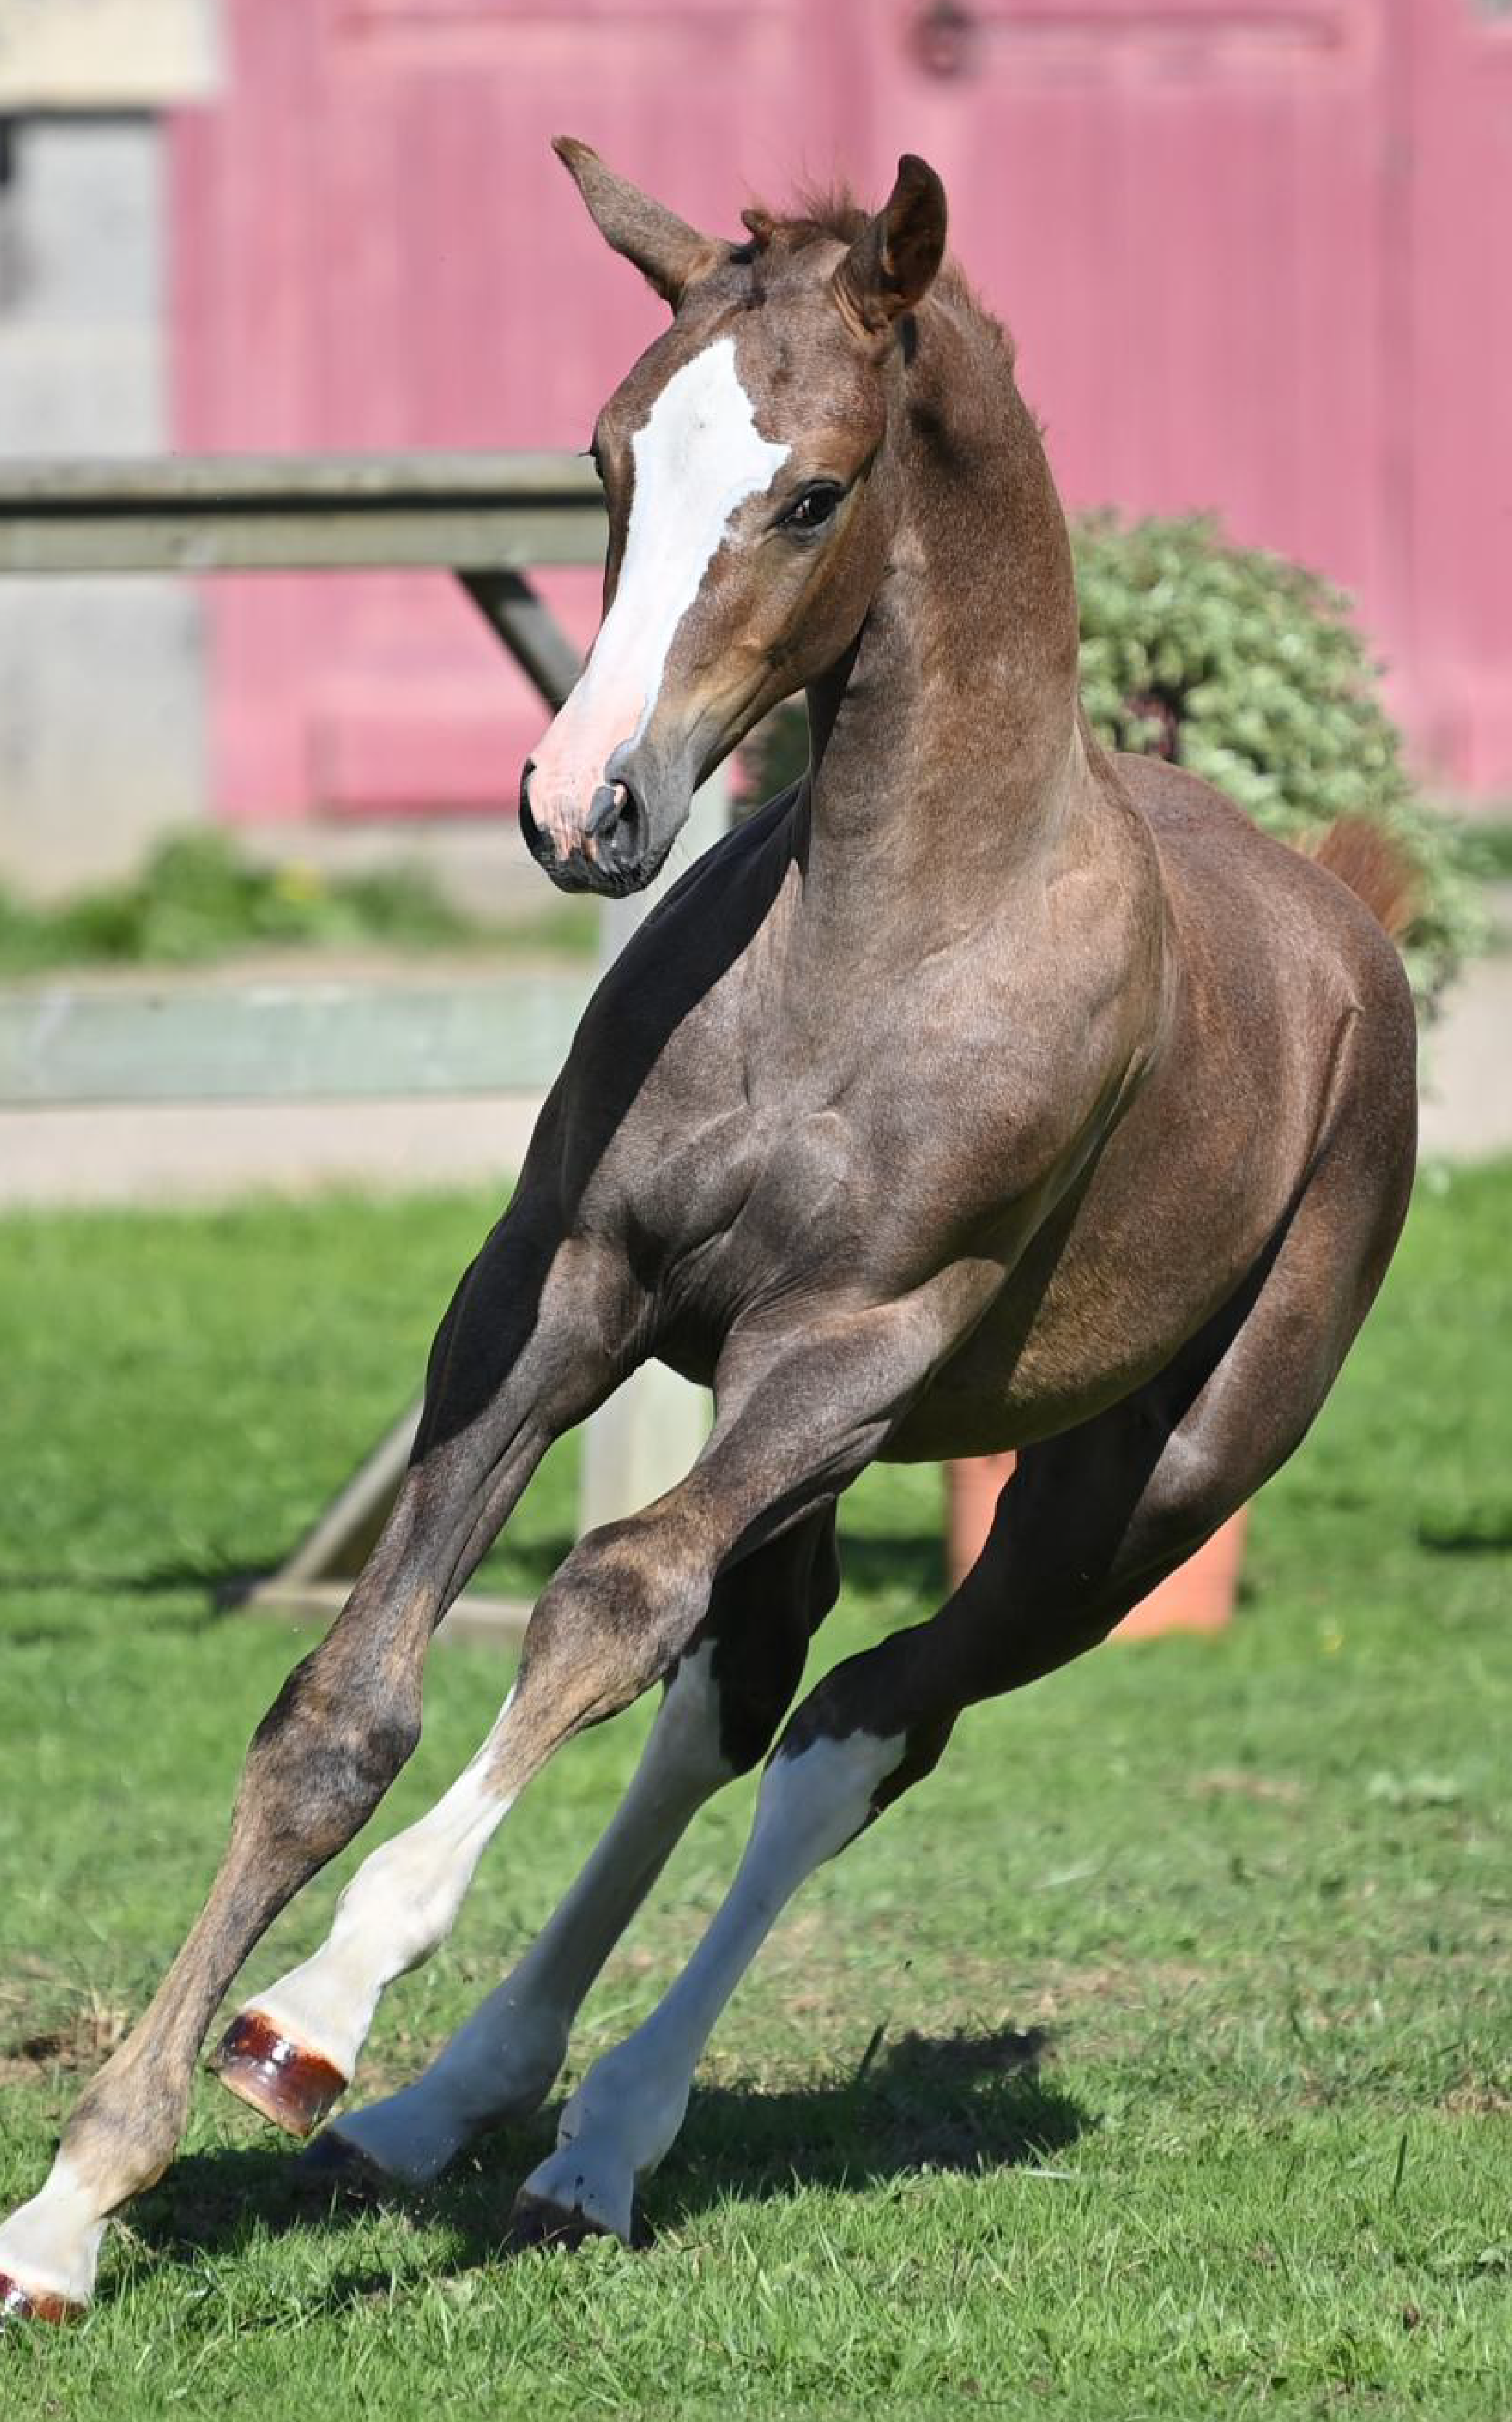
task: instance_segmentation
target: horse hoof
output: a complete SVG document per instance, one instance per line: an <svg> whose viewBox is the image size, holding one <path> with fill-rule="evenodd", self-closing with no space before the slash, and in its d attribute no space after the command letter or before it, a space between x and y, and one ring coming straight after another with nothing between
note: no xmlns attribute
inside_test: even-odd
<svg viewBox="0 0 1512 2422"><path fill-rule="evenodd" d="M645 2250L653 2241L652 2232L638 2213L633 2216L628 2235L577 2206L566 2207L523 2187L516 2195L509 2222L508 2241L513 2252L542 2248L574 2252L592 2238L606 2238L636 2250Z"/></svg>
<svg viewBox="0 0 1512 2422"><path fill-rule="evenodd" d="M8 2321L33 2320L53 2324L63 2324L82 2318L86 2309L84 2304L65 2296L43 2290L29 2291L8 2274L0 2272L0 2327Z"/></svg>
<svg viewBox="0 0 1512 2422"><path fill-rule="evenodd" d="M576 2207L568 2209L522 2188L514 2200L509 2225L509 2242L515 2252L543 2247L573 2252L593 2236L613 2236L613 2232Z"/></svg>
<svg viewBox="0 0 1512 2422"><path fill-rule="evenodd" d="M345 2091L349 2081L332 2063L284 2037L259 2011L249 2010L233 2019L210 2064L224 2086L277 2127L299 2139L312 2134Z"/></svg>
<svg viewBox="0 0 1512 2422"><path fill-rule="evenodd" d="M315 2138L299 2157L296 2166L301 2185L315 2194L337 2195L370 2206L386 2200L394 2191L394 2183L374 2161L336 2129L329 2129Z"/></svg>

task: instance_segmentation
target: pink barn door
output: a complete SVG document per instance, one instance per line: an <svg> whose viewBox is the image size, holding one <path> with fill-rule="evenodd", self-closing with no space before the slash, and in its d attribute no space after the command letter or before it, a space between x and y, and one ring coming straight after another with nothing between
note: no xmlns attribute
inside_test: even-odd
<svg viewBox="0 0 1512 2422"><path fill-rule="evenodd" d="M1512 7L1507 0L973 0L898 8L889 39L864 39L883 13L851 0L833 39L859 66L866 181L880 186L899 148L921 149L947 172L960 252L1017 338L1024 389L1047 419L1052 460L1068 502L1144 511L1215 511L1235 537L1294 555L1354 593L1425 771L1451 785L1512 799Z"/></svg>
<svg viewBox="0 0 1512 2422"><path fill-rule="evenodd" d="M840 171L879 196L901 149L923 150L948 179L957 248L1019 339L1021 373L1072 504L1217 511L1235 536L1294 554L1355 592L1424 765L1448 781L1512 797L1512 317L1504 256L1512 211L1512 8L1496 0L225 0L231 70L223 101L175 128L177 432L184 446L310 448L582 444L597 403L660 322L658 307L590 236L547 138L572 130L709 228L735 232L741 201ZM447 579L404 578L222 583L209 592L219 804L234 816L507 808L540 713ZM552 587L580 631L592 627L591 582L564 576Z"/></svg>
<svg viewBox="0 0 1512 2422"><path fill-rule="evenodd" d="M664 322L664 309L594 236L548 141L559 131L593 140L624 172L668 191L688 215L732 226L748 190L781 186L796 151L792 96L808 92L807 118L827 160L843 146L805 78L800 13L786 0L614 0L545 7L516 0L226 0L230 66L223 101L176 126L178 437L186 448L276 449L584 446L601 400ZM208 588L217 803L231 817L512 810L521 761L542 728L540 707L447 575L222 581ZM563 574L543 585L585 638L596 618L596 581Z"/></svg>

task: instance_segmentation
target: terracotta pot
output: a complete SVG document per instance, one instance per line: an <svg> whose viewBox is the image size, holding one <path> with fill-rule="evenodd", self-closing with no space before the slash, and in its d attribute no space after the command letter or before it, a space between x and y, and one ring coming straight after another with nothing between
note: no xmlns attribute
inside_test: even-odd
<svg viewBox="0 0 1512 2422"><path fill-rule="evenodd" d="M1246 1506L1228 1520L1189 1560L1172 1574L1115 1628L1113 1638L1145 1638L1170 1630L1212 1631L1223 1628L1232 1617L1242 1563L1249 1511ZM952 1585L955 1586L975 1562L986 1539L1000 1494L1011 1476L1016 1457L1008 1454L952 1462L947 1468L948 1558Z"/></svg>
<svg viewBox="0 0 1512 2422"><path fill-rule="evenodd" d="M1246 1504L1228 1519L1189 1559L1170 1575L1116 1627L1112 1637L1127 1639L1146 1637L1172 1630L1209 1632L1223 1628L1233 1616L1244 1555L1250 1510Z"/></svg>
<svg viewBox="0 0 1512 2422"><path fill-rule="evenodd" d="M1014 1470L1016 1456L1011 1453L949 1462L946 1467L948 1578L953 1590L976 1562L985 1543L999 1498Z"/></svg>

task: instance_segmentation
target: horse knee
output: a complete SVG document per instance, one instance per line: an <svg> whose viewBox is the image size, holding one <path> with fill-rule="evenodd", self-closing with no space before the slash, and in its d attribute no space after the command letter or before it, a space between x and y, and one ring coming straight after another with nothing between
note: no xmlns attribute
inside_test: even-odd
<svg viewBox="0 0 1512 2422"><path fill-rule="evenodd" d="M519 1691L548 1690L573 1711L574 1724L597 1722L627 1706L664 1675L690 1641L708 1604L709 1581L697 1560L680 1555L676 1540L659 1536L657 1526L635 1518L589 1533L569 1554L533 1610L523 1644Z"/></svg>
<svg viewBox="0 0 1512 2422"><path fill-rule="evenodd" d="M947 1747L963 1702L955 1691L926 1687L921 1658L928 1659L930 1625L892 1636L837 1665L815 1685L796 1709L781 1738L778 1759L794 1760L821 1746L875 1754L877 1769L872 1791L871 1813L875 1816L933 1771Z"/></svg>

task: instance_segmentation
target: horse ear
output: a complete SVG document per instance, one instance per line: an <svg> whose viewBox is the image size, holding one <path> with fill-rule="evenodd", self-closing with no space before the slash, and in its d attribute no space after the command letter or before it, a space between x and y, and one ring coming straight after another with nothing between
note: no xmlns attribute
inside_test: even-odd
<svg viewBox="0 0 1512 2422"><path fill-rule="evenodd" d="M915 307L926 293L943 260L947 221L946 193L937 173L917 155L904 154L899 161L896 181L888 203L858 235L832 275L833 292L844 318L861 334L884 334L900 316Z"/></svg>
<svg viewBox="0 0 1512 2422"><path fill-rule="evenodd" d="M686 288L716 263L721 247L611 170L590 146L567 135L554 138L552 147L572 176L597 228L612 248L632 262L674 310Z"/></svg>

